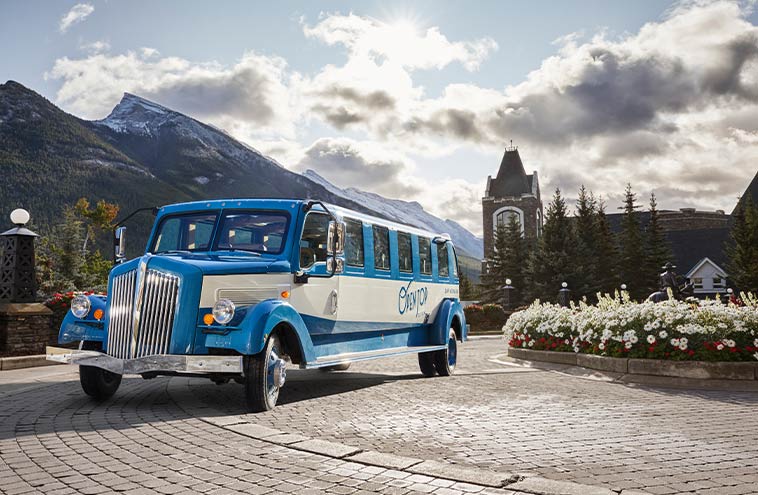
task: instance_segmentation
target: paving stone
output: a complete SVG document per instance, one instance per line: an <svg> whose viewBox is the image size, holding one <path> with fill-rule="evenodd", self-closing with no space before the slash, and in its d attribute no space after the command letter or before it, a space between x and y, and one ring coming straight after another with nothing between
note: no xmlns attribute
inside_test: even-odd
<svg viewBox="0 0 758 495"><path fill-rule="evenodd" d="M374 451L365 451L345 458L348 460L390 469L406 469L414 465L421 463L421 459L406 457Z"/></svg>
<svg viewBox="0 0 758 495"><path fill-rule="evenodd" d="M331 442L317 439L310 439L308 440L291 444L291 447L327 456L340 458L355 454L361 451L362 449L335 442Z"/></svg>

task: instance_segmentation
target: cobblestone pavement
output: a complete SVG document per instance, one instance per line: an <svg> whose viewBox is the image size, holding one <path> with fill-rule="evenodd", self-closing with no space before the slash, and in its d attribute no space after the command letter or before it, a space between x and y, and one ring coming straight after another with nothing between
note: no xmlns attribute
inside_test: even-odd
<svg viewBox="0 0 758 495"><path fill-rule="evenodd" d="M459 368L451 378L420 379L415 356L354 364L348 372L291 371L276 410L253 418L256 423L383 452L394 452L425 459L438 459L509 472L532 472L548 478L605 486L618 490L635 488L656 494L691 492L721 494L758 492L758 393L744 392L698 391L635 387L617 383L593 380L542 370L514 367L500 367L487 358L504 352L504 341L496 339L470 341L460 347ZM201 400L231 414L241 409L240 386L230 385L220 387L197 382L193 389Z"/></svg>
<svg viewBox="0 0 758 495"><path fill-rule="evenodd" d="M488 359L504 350L502 340L476 340L461 346L459 372L451 378L420 379L414 356L356 364L347 372L290 371L276 410L259 415L243 415L240 384L217 386L208 381L179 378L125 379L115 399L99 404L85 398L74 375L56 375L46 384L3 383L6 372L0 373L0 493L102 493L116 491L131 493L457 493L514 493L335 459L249 438L217 425L231 418L309 437L334 441L368 450L483 467L495 471L527 473L616 489L639 488L651 493L758 493L758 414L758 394L637 388L542 370L497 364Z"/></svg>

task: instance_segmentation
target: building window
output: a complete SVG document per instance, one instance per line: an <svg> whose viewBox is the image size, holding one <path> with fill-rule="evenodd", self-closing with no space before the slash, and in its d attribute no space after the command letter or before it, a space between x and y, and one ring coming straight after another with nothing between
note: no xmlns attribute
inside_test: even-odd
<svg viewBox="0 0 758 495"><path fill-rule="evenodd" d="M543 223L542 216L542 212L538 209L536 213L536 229L537 237L539 237L542 235Z"/></svg>
<svg viewBox="0 0 758 495"><path fill-rule="evenodd" d="M725 282L723 278L717 276L713 277L713 288L717 289L726 287L725 286Z"/></svg>
<svg viewBox="0 0 758 495"><path fill-rule="evenodd" d="M499 208L493 215L493 229L495 232L500 224L507 226L511 219L514 218L519 222L522 234L524 233L524 215L522 210L516 207L510 206Z"/></svg>
<svg viewBox="0 0 758 495"><path fill-rule="evenodd" d="M432 275L431 256L431 244L430 239L423 237L418 237L419 251L420 273L426 275Z"/></svg>
<svg viewBox="0 0 758 495"><path fill-rule="evenodd" d="M383 270L390 270L390 256L389 233L389 229L386 227L374 225L373 228L374 250L374 264L376 269Z"/></svg>
<svg viewBox="0 0 758 495"><path fill-rule="evenodd" d="M348 266L363 267L364 265L364 249L363 226L361 221L350 219L345 219L346 229L345 254L346 262Z"/></svg>
<svg viewBox="0 0 758 495"><path fill-rule="evenodd" d="M703 279L700 277L696 277L692 279L694 289L702 289L703 287Z"/></svg>
<svg viewBox="0 0 758 495"><path fill-rule="evenodd" d="M412 260L411 235L404 232L398 232L398 250L399 272L410 273L413 271Z"/></svg>

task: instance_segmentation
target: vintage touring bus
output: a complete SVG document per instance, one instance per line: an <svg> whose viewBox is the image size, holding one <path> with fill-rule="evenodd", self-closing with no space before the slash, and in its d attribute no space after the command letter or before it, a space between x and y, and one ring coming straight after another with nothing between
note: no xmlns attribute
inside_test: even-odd
<svg viewBox="0 0 758 495"><path fill-rule="evenodd" d="M78 350L48 347L48 359L78 365L83 392L100 399L114 395L124 374L138 374L145 378L181 374L204 376L220 384L232 379L244 385L247 408L254 412L274 408L290 362L302 368L345 369L352 362L416 352L423 375L451 375L457 362L457 342L466 340L467 328L459 297L457 256L448 235L428 232L317 201L270 199L237 199L186 203L160 207L144 255L127 262L124 257L125 228L116 229L116 264L109 277L107 296L76 296L59 332L60 344L79 342Z"/></svg>

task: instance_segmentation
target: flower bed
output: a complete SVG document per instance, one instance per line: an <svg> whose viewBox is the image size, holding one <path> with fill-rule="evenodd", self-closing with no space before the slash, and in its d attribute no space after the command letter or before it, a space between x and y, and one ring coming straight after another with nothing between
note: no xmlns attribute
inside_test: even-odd
<svg viewBox="0 0 758 495"><path fill-rule="evenodd" d="M601 297L597 305L592 306L582 303L566 308L537 301L528 308L511 315L503 329L510 346L516 348L580 353L614 357L701 361L758 361L758 299L751 295L743 295L744 305L724 305L714 301L685 302L675 301L634 303L623 297Z"/></svg>

